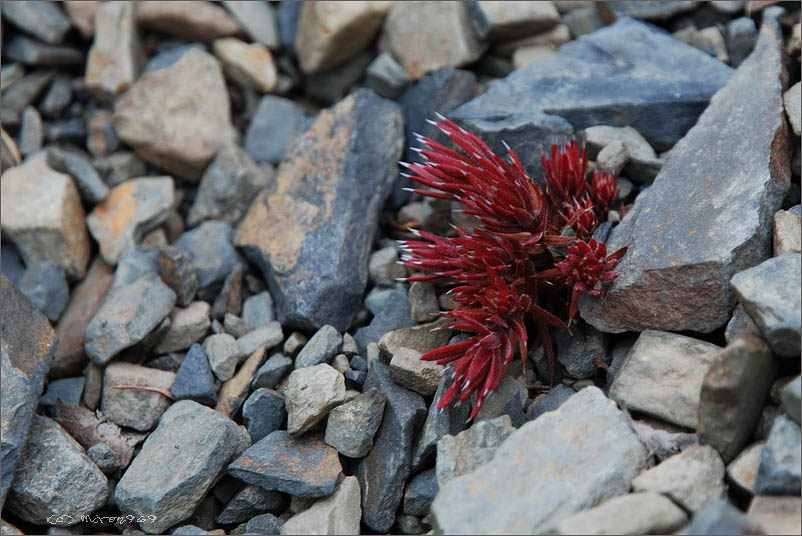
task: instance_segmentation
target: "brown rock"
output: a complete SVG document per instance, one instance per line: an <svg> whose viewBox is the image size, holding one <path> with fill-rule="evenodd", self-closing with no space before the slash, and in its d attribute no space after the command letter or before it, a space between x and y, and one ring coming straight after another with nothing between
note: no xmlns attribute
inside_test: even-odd
<svg viewBox="0 0 802 536"><path fill-rule="evenodd" d="M139 3L137 18L139 24L145 27L182 38L191 41L198 41L209 42L218 38L236 35L240 33L239 23L224 9L206 1L175 0L169 2L148 0Z"/></svg>
<svg viewBox="0 0 802 536"><path fill-rule="evenodd" d="M17 245L27 266L43 261L51 261L60 266L71 280L83 278L90 256L90 246L84 222L85 213L76 186L68 175L57 172L47 166L43 157L34 157L23 164L5 171L0 180L0 221L3 233Z"/></svg>
<svg viewBox="0 0 802 536"><path fill-rule="evenodd" d="M385 15L390 8L392 2L382 1L365 1L345 2L319 1L305 3L301 9L296 40L296 50L301 68L305 74L313 74L331 69L352 57L369 45L378 30Z"/></svg>
<svg viewBox="0 0 802 536"><path fill-rule="evenodd" d="M102 98L111 99L128 90L137 78L144 59L140 47L135 17L136 4L128 2L104 2L98 6L95 21L95 38L88 57L85 78L87 86Z"/></svg>
<svg viewBox="0 0 802 536"><path fill-rule="evenodd" d="M771 218L780 205L790 183L788 132L783 115L783 89L787 81L782 60L782 31L773 13L764 10L764 19L755 50L711 101L692 129L672 148L662 169L647 192L639 196L633 208L611 234L608 251L630 246L617 269L619 275L603 300L583 299L581 309L582 317L599 330L610 332L637 331L647 329L711 332L727 322L737 300L729 281L733 275L768 258L771 247Z"/></svg>
<svg viewBox="0 0 802 536"><path fill-rule="evenodd" d="M223 65L224 72L231 80L244 87L254 89L265 93L275 91L278 79L278 74L270 50L264 45L260 43L248 43L236 38L224 38L214 41L213 46L214 53Z"/></svg>
<svg viewBox="0 0 802 536"><path fill-rule="evenodd" d="M2 376L0 430L2 441L0 474L3 478L0 490L0 506L4 501L11 483L21 453L29 435L32 419L42 391L44 378L53 359L53 354L56 344L56 336L47 319L31 305L30 301L3 275L0 279L0 345L2 357L0 372Z"/></svg>
<svg viewBox="0 0 802 536"><path fill-rule="evenodd" d="M106 262L113 265L117 263L124 254L135 247L144 233L160 225L167 217L174 201L174 185L171 177L145 177L126 181L111 190L105 200L92 211L87 218L87 224L93 236L99 243L101 254Z"/></svg>
<svg viewBox="0 0 802 536"><path fill-rule="evenodd" d="M460 2L440 2L409 1L394 3L387 16L384 26L384 35L389 49L405 69L409 75L417 79L444 66L460 67L478 59L484 48L471 26L467 4Z"/></svg>
<svg viewBox="0 0 802 536"><path fill-rule="evenodd" d="M414 350L422 354L446 345L454 332L446 327L453 323L448 319L439 319L433 322L412 327L395 330L384 334L379 341L379 349L390 359L399 348L406 348Z"/></svg>
<svg viewBox="0 0 802 536"><path fill-rule="evenodd" d="M72 291L68 305L61 317L56 330L59 342L55 354L55 358L48 374L51 379L70 377L79 374L87 360L84 350L84 334L89 323L100 307L112 282L114 274L113 269L98 256L91 265L85 277Z"/></svg>
<svg viewBox="0 0 802 536"><path fill-rule="evenodd" d="M191 180L198 180L205 167L225 141L231 137L230 108L226 86L220 66L214 57L202 50L192 49L186 53L173 66L143 74L132 88L115 103L114 124L121 139L130 145L146 160L180 177ZM154 2L160 5L169 6L184 2ZM193 2L193 11L206 4Z"/></svg>
<svg viewBox="0 0 802 536"><path fill-rule="evenodd" d="M234 376L223 384L218 396L218 400L215 410L229 418L238 411L245 399L249 393L250 385L254 375L261 364L265 356L266 347L262 345L255 350L247 359Z"/></svg>

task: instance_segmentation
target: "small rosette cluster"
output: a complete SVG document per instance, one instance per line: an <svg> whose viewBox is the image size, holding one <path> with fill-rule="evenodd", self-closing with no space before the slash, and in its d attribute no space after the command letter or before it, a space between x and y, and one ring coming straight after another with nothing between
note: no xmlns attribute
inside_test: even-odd
<svg viewBox="0 0 802 536"><path fill-rule="evenodd" d="M453 285L450 290L457 307L441 315L455 320L448 328L468 333L467 339L426 353L421 359L454 365L454 381L439 403L439 407L463 403L476 394L470 419L474 418L486 400L499 386L517 350L525 361L531 332L543 346L552 368L554 361L550 332L554 328L567 328L584 293L597 297L603 295L603 284L616 278L615 268L626 249L607 255L605 244L590 238L595 230L605 219L619 196L614 175L597 171L587 180L587 155L575 140L563 147L553 144L550 157L543 155L544 181L536 182L527 174L516 153L507 146L508 158L500 158L483 141L443 117L436 126L453 142L455 150L426 137L418 136L423 163L403 164L410 172L406 175L422 186L411 190L424 196L450 200L462 204L464 213L475 217L480 224L471 232L455 227L455 237L444 237L413 229L416 240L402 240L403 263L416 273L406 281L439 281Z"/></svg>

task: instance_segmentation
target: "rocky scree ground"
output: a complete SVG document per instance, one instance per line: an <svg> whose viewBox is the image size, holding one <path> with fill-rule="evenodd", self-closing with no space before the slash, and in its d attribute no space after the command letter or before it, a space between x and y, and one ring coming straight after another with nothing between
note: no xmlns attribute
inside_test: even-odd
<svg viewBox="0 0 802 536"><path fill-rule="evenodd" d="M800 522L800 18L799 3L717 2L159 2L3 2L2 115L2 533L121 534L596 533L798 533ZM570 332L555 333L556 375L551 378L542 347L532 346L525 367L515 365L472 423L466 405L436 410L452 379L448 369L418 360L421 354L459 339L437 313L454 307L445 286L405 282L396 242L414 227L445 235L474 224L454 205L409 194L398 160L416 161L414 132L444 141L427 121L441 112L504 154L503 140L517 151L532 178L541 177L540 153L553 139L582 138L594 168L616 172L621 195L610 222L597 231L612 249L630 247L604 299L584 301Z"/></svg>

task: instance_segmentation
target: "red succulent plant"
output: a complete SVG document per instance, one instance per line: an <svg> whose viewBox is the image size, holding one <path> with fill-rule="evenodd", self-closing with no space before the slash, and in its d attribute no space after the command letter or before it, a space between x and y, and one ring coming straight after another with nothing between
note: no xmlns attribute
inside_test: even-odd
<svg viewBox="0 0 802 536"><path fill-rule="evenodd" d="M483 141L442 116L439 123L433 123L456 145L457 151L426 137L418 136L424 163L401 163L410 170L406 175L424 187L411 190L421 195L460 202L465 213L476 217L481 224L471 232L456 227L456 237L443 237L419 230L411 231L419 240L402 240L403 264L422 275L409 276L406 281L443 281L455 285L449 291L458 307L441 315L455 320L448 328L472 334L465 340L425 353L420 359L453 365L455 379L438 404L440 410L453 403L462 403L477 393L470 419L474 419L487 397L498 388L517 350L525 366L530 329L542 344L553 374L554 360L550 332L551 328L566 328L576 314L580 297L586 293L597 298L603 294L603 285L618 276L614 270L626 247L608 256L605 244L590 238L619 197L614 175L595 171L590 182L587 178L588 161L585 149L574 140L563 147L552 145L550 158L543 156L544 182L532 181L515 152L507 146L508 159L497 156Z"/></svg>

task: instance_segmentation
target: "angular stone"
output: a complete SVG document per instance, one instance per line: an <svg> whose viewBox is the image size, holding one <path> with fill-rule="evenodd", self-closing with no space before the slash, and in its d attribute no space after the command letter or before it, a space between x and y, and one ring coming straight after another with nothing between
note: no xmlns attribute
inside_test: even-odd
<svg viewBox="0 0 802 536"><path fill-rule="evenodd" d="M782 389L781 394L782 405L790 417L794 419L798 424L800 421L800 400L802 388L802 379L798 376L791 381Z"/></svg>
<svg viewBox="0 0 802 536"><path fill-rule="evenodd" d="M435 393L445 370L445 366L432 362L420 360L421 354L414 350L406 348L398 348L394 353L389 365L391 377L394 382L425 396L430 396Z"/></svg>
<svg viewBox="0 0 802 536"><path fill-rule="evenodd" d="M333 492L342 469L337 452L314 436L295 438L285 431L280 430L272 433L249 448L236 460L228 466L228 472L233 476L248 483L258 485L267 490L276 490L302 497L320 497L329 495Z"/></svg>
<svg viewBox="0 0 802 536"><path fill-rule="evenodd" d="M342 346L342 336L337 329L330 325L323 325L303 347L295 359L295 369L312 366L330 362L333 357L339 352Z"/></svg>
<svg viewBox="0 0 802 536"><path fill-rule="evenodd" d="M143 74L129 91L115 102L114 125L121 139L133 147L142 158L180 177L190 180L198 180L203 170L231 134L230 109L226 87L221 69L215 58L202 50L188 50L173 66ZM186 13L201 13L207 3L185 8ZM166 9L176 9L181 3L171 2ZM149 6L160 2L143 2ZM144 6L140 6L140 17Z"/></svg>
<svg viewBox="0 0 802 536"><path fill-rule="evenodd" d="M250 203L260 190L269 184L274 178L273 173L267 173L253 162L249 156L236 144L226 144L218 152L214 159L204 172L199 185L197 194L187 217L187 225L192 226L209 219L223 221L231 225L236 225L245 213Z"/></svg>
<svg viewBox="0 0 802 536"><path fill-rule="evenodd" d="M265 353L265 346L263 345L256 348L248 357L233 377L224 383L219 393L218 400L215 410L227 417L231 417L239 410L250 391L250 385L256 371L263 361Z"/></svg>
<svg viewBox="0 0 802 536"><path fill-rule="evenodd" d="M802 104L800 104L802 87L802 83L798 82L785 92L783 96L786 112L790 124L795 134L798 136L800 135L800 129L802 125Z"/></svg>
<svg viewBox="0 0 802 536"><path fill-rule="evenodd" d="M373 60L366 70L366 78L365 85L376 92L380 96L391 99L397 99L411 82L411 78L404 69L392 55L388 52L382 52Z"/></svg>
<svg viewBox="0 0 802 536"><path fill-rule="evenodd" d="M217 400L214 385L214 378L205 354L200 344L193 344L185 356L177 372L173 383L170 389L171 394L178 400L188 399L209 406L216 404Z"/></svg>
<svg viewBox="0 0 802 536"><path fill-rule="evenodd" d="M41 405L47 407L55 407L57 399L65 404L74 407L78 406L81 400L86 380L83 376L78 377L61 379L49 382L45 393L40 400Z"/></svg>
<svg viewBox="0 0 802 536"><path fill-rule="evenodd" d="M325 435L325 442L335 448L340 453L351 458L361 458L368 454L373 445L373 439L382 420L386 399L384 395L375 388L371 388L353 399L334 408L329 414Z"/></svg>
<svg viewBox="0 0 802 536"><path fill-rule="evenodd" d="M415 281L411 283L408 294L412 318L418 322L430 322L436 320L439 315L439 306L433 283Z"/></svg>
<svg viewBox="0 0 802 536"><path fill-rule="evenodd" d="M280 535L280 527L283 525L284 521L272 514L264 514L262 515L256 516L249 520L246 526L245 533L250 534Z"/></svg>
<svg viewBox="0 0 802 536"><path fill-rule="evenodd" d="M236 266L240 261L240 257L231 242L232 230L229 225L221 221L209 220L202 223L197 227L182 234L172 245L188 250L192 257L192 263L197 271L199 288L198 293L200 299L211 302L218 293L226 277L234 271Z"/></svg>
<svg viewBox="0 0 802 536"><path fill-rule="evenodd" d="M802 507L798 498L793 496L789 497L775 496L758 496L753 499L749 506L747 515L758 523L767 534L795 534L798 530L802 516Z"/></svg>
<svg viewBox="0 0 802 536"><path fill-rule="evenodd" d="M212 46L215 56L219 59L228 78L243 87L256 90L265 93L275 90L278 79L278 75L272 55L267 47L260 43L248 43L236 38L231 37L215 40Z"/></svg>
<svg viewBox="0 0 802 536"><path fill-rule="evenodd" d="M111 421L121 426L126 426L139 431L146 431L152 429L170 404L170 400L165 396L146 388L153 388L169 392L175 378L174 373L123 362L113 362L105 368L102 402L102 412ZM129 387L144 387L147 389L135 389Z"/></svg>
<svg viewBox="0 0 802 536"><path fill-rule="evenodd" d="M198 41L207 42L219 38L237 35L241 29L236 21L227 11L211 2L194 2L187 0L178 0L173 2L166 3L158 1L142 1L138 7L137 21L141 26L179 37L188 41Z"/></svg>
<svg viewBox="0 0 802 536"><path fill-rule="evenodd" d="M19 288L37 309L43 313L51 322L55 323L66 306L69 298L69 288L64 273L55 263L47 261L35 264L27 269L24 276L19 284Z"/></svg>
<svg viewBox="0 0 802 536"><path fill-rule="evenodd" d="M395 330L384 334L379 341L379 349L390 358L400 348L406 348L416 350L422 354L446 345L454 332L444 328L452 322L447 318L426 324Z"/></svg>
<svg viewBox="0 0 802 536"><path fill-rule="evenodd" d="M566 330L561 330L556 333L554 339L557 345L557 361L564 366L568 375L577 379L585 379L591 376L596 367L594 360L603 360L607 354L606 347L607 343L605 335L592 327L580 324L572 328L571 333Z"/></svg>
<svg viewBox="0 0 802 536"><path fill-rule="evenodd" d="M42 261L52 261L64 270L71 280L79 279L84 276L90 256L90 245L84 222L84 212L77 189L69 176L55 171L48 167L43 158L31 158L23 164L5 171L0 182L0 219L4 236L13 240L28 267Z"/></svg>
<svg viewBox="0 0 802 536"><path fill-rule="evenodd" d="M361 349L366 349L370 343L379 341L382 336L391 331L414 326L415 322L411 319L411 310L405 285L398 283L391 287L376 286L365 299L365 304L373 315L369 325L358 328L354 337Z"/></svg>
<svg viewBox="0 0 802 536"><path fill-rule="evenodd" d="M679 14L694 10L698 2L694 1L668 1L664 2L652 1L639 2L637 4L621 1L605 3L599 7L604 17L614 20L623 17L631 17L651 21L665 21Z"/></svg>
<svg viewBox="0 0 802 536"><path fill-rule="evenodd" d="M407 485L404 497L403 509L406 514L424 517L429 514L430 507L439 489L436 473L434 469L430 469L417 474L413 477Z"/></svg>
<svg viewBox="0 0 802 536"><path fill-rule="evenodd" d="M258 388L250 395L243 405L242 414L253 444L259 441L273 432L280 429L286 420L287 416L283 397L271 389L265 388Z"/></svg>
<svg viewBox="0 0 802 536"><path fill-rule="evenodd" d="M633 493L612 498L597 506L574 514L557 522L555 526L555 534L670 534L681 528L688 520L686 513L668 498L657 493L647 492L643 493Z"/></svg>
<svg viewBox="0 0 802 536"><path fill-rule="evenodd" d="M369 280L375 284L381 281L392 281L407 275L406 269L402 266L398 264L399 259L398 255L398 251L394 246L389 246L376 251L370 255L368 264Z"/></svg>
<svg viewBox="0 0 802 536"><path fill-rule="evenodd" d="M664 161L659 158L649 143L638 131L631 127L617 127L602 125L585 128L581 133L585 141L589 159L596 159L601 150L614 141L621 141L629 154L629 161L623 169L623 173L626 177L639 184L647 183L653 180L662 167ZM622 192L621 199L627 197Z"/></svg>
<svg viewBox="0 0 802 536"><path fill-rule="evenodd" d="M545 529L559 519L628 491L632 480L646 464L647 452L630 428L623 414L596 387L587 387L570 399L560 408L524 425L510 435L497 451L492 461L473 472L455 479L441 489L432 506L433 527L446 533L530 533Z"/></svg>
<svg viewBox="0 0 802 536"><path fill-rule="evenodd" d="M776 364L767 345L760 339L752 337L737 340L725 347L713 360L702 383L698 415L697 431L700 443L714 446L727 464L739 453L753 435L776 374Z"/></svg>
<svg viewBox="0 0 802 536"><path fill-rule="evenodd" d="M418 79L442 67L449 66L459 67L470 63L479 58L484 48L472 27L467 5L459 2L432 3L428 2L405 2L394 4L387 15L383 30L389 51L394 55L413 78Z"/></svg>
<svg viewBox="0 0 802 536"><path fill-rule="evenodd" d="M761 441L753 444L746 448L727 466L726 473L727 478L730 483L735 485L737 490L753 495L757 495L757 480L760 463L765 442Z"/></svg>
<svg viewBox="0 0 802 536"><path fill-rule="evenodd" d="M787 131L781 114L782 70L779 41L781 32L775 19L766 14L756 51L715 96L696 124L670 152L665 165L647 194L639 196L634 207L612 233L607 247L613 251L626 244L631 246L617 269L620 274L603 300L582 300L581 311L583 318L598 329L615 332L646 329L712 331L725 324L735 303L735 295L728 282L734 274L765 259L770 251L771 217L778 208L789 185ZM735 173L731 162L724 166L718 151L699 151L703 147L727 147L727 153L739 154L739 165ZM684 199L681 203L665 203L665 199ZM734 109L744 110L744 114L731 114ZM724 121L733 128L720 128Z"/></svg>
<svg viewBox="0 0 802 536"><path fill-rule="evenodd" d="M162 534L170 527L190 517L210 489L221 470L250 444L246 431L217 412L188 400L175 403L163 416L157 428L146 440L141 450L118 483L114 495L115 501L119 509L143 517L140 526L148 534Z"/></svg>
<svg viewBox="0 0 802 536"><path fill-rule="evenodd" d="M232 377L241 357L236 341L231 335L224 333L210 335L206 338L203 344L203 350L207 357L211 368L217 378L221 381L227 381Z"/></svg>
<svg viewBox="0 0 802 536"><path fill-rule="evenodd" d="M104 183L95 169L87 158L77 151L64 150L57 147L50 147L47 152L47 164L54 170L68 174L73 178L83 200L90 204L96 204L102 202L109 192L108 186Z"/></svg>
<svg viewBox="0 0 802 536"><path fill-rule="evenodd" d="M709 504L694 514L692 522L682 532L688 534L708 534L725 532L729 534L753 534L762 532L761 527L747 517L737 508L730 503L728 499L720 499Z"/></svg>
<svg viewBox="0 0 802 536"><path fill-rule="evenodd" d="M256 373L253 380L252 387L256 389L263 387L271 389L275 388L285 375L293 369L293 361L282 354L273 354L260 368Z"/></svg>
<svg viewBox="0 0 802 536"><path fill-rule="evenodd" d="M800 495L800 480L802 473L802 456L800 452L800 426L784 413L780 413L774 421L768 438L761 454L761 459L757 479L757 494Z"/></svg>
<svg viewBox="0 0 802 536"><path fill-rule="evenodd" d="M800 355L800 340L802 336L802 298L795 292L788 292L788 288L794 288L802 276L800 254L789 253L769 259L756 266L737 273L732 279L731 284L741 303L751 318L758 326L774 352L782 357L796 357Z"/></svg>
<svg viewBox="0 0 802 536"><path fill-rule="evenodd" d="M630 351L629 355L610 388L610 397L626 405L628 409L645 413L677 425L695 429L698 425L698 413L702 386L706 373L722 349L716 345L676 334L647 330L642 333Z"/></svg>
<svg viewBox="0 0 802 536"><path fill-rule="evenodd" d="M91 410L95 410L98 406L100 402L102 389L102 372L100 368L89 362L83 372L83 373L86 380L83 393L83 403Z"/></svg>
<svg viewBox="0 0 802 536"><path fill-rule="evenodd" d="M725 467L718 453L711 446L694 446L661 463L657 466L644 472L632 481L633 490L637 492L643 491L661 493L667 496L688 511L696 512L708 504L721 498L725 492L723 480Z"/></svg>
<svg viewBox="0 0 802 536"><path fill-rule="evenodd" d="M143 340L171 311L175 302L175 293L163 283L155 273L148 273L131 283L114 286L109 292L97 313L88 324L84 339L86 353L97 365L104 365L117 353Z"/></svg>
<svg viewBox="0 0 802 536"><path fill-rule="evenodd" d="M555 25L559 22L559 13L552 2L543 2L525 3L498 1L480 1L470 6L473 27L480 38L493 41L498 40L505 41L542 33Z"/></svg>
<svg viewBox="0 0 802 536"><path fill-rule="evenodd" d="M25 521L40 525L48 524L53 517L67 515L64 525L72 525L80 521L81 516L90 514L104 505L108 495L108 480L86 454L81 446L54 421L36 414L31 425L29 443L22 452L5 508Z"/></svg>
<svg viewBox="0 0 802 536"><path fill-rule="evenodd" d="M792 211L779 210L774 214L773 237L773 253L775 257L786 253L798 253L802 252L802 222L800 216Z"/></svg>
<svg viewBox="0 0 802 536"><path fill-rule="evenodd" d="M258 162L268 162L276 164L282 161L288 148L301 133L304 129L305 121L305 115L302 107L293 100L273 95L266 95L261 98L247 131L244 142L244 149L249 156Z"/></svg>
<svg viewBox="0 0 802 536"><path fill-rule="evenodd" d="M4 502L21 455L25 447L34 413L39 401L45 376L52 361L56 344L56 336L46 318L32 307L28 299L13 286L4 274L0 279L0 298L2 305L0 344L2 356L1 372L3 379L3 387L0 391L3 409L1 422L2 448L2 487L0 491L0 505Z"/></svg>
<svg viewBox="0 0 802 536"><path fill-rule="evenodd" d="M26 156L32 154L41 150L43 134L42 119L37 109L31 106L27 106L22 110L18 149L21 155Z"/></svg>
<svg viewBox="0 0 802 536"><path fill-rule="evenodd" d="M247 521L253 517L268 512L279 513L286 508L287 503L286 496L280 492L263 490L260 486L247 485L234 496L215 520L218 524L240 523Z"/></svg>
<svg viewBox="0 0 802 536"><path fill-rule="evenodd" d="M257 347L263 345L269 350L279 344L283 339L281 324L277 322L271 322L249 332L237 340L237 344L240 354L247 355L255 351Z"/></svg>
<svg viewBox="0 0 802 536"><path fill-rule="evenodd" d="M112 283L111 288L116 288L129 285L146 275L158 273L158 262L159 252L151 248L143 247L137 247L124 255L120 260L115 271Z"/></svg>
<svg viewBox="0 0 802 536"><path fill-rule="evenodd" d="M725 329L725 339L728 344L741 337L752 336L763 338L759 328L749 316L742 305L738 304L734 310L732 316Z"/></svg>
<svg viewBox="0 0 802 536"><path fill-rule="evenodd" d="M87 217L87 225L94 238L98 241L103 258L110 264L116 264L124 254L134 248L145 233L163 223L172 207L174 199L174 182L170 176L144 177L127 181L112 189L102 203L97 206Z"/></svg>
<svg viewBox="0 0 802 536"><path fill-rule="evenodd" d="M316 535L359 534L362 511L360 505L360 487L356 477L347 475L338 485L331 496L316 502L307 509L291 518L282 525L280 534L296 535L307 534Z"/></svg>
<svg viewBox="0 0 802 536"><path fill-rule="evenodd" d="M70 21L58 4L42 1L30 1L28 2L16 3L10 2L2 6L2 16L19 28L45 42L53 45L60 44L70 28Z"/></svg>
<svg viewBox="0 0 802 536"><path fill-rule="evenodd" d="M53 80L54 74L52 71L45 71L39 70L24 76L20 79L10 85L2 90L3 104L3 108L0 117L3 123L4 127L7 127L19 124L21 114L23 109L34 101L48 85Z"/></svg>
<svg viewBox="0 0 802 536"><path fill-rule="evenodd" d="M410 473L413 443L423 422L426 411L426 407L421 396L393 383L390 377L389 367L378 360L370 362L368 374L364 385L365 391L375 387L387 398L381 425L374 441L374 445L369 454L358 465L356 475L364 492L362 497L363 521L374 530L384 532L391 527L395 519L395 514L402 500L404 484Z"/></svg>
<svg viewBox="0 0 802 536"><path fill-rule="evenodd" d="M275 11L271 4L260 1L241 1L224 1L223 5L229 10L253 41L261 43L272 49L279 49L279 35Z"/></svg>
<svg viewBox="0 0 802 536"><path fill-rule="evenodd" d="M68 66L81 63L83 59L83 54L80 50L70 47L45 44L22 35L17 35L8 41L4 48L3 54L7 59L28 65L43 66Z"/></svg>
<svg viewBox="0 0 802 536"><path fill-rule="evenodd" d="M239 227L235 242L262 270L276 304L279 319L283 325L303 329L317 328L327 323L342 331L346 329L359 307L367 279L367 257L379 210L396 175L395 160L400 156L402 120L398 106L375 96L370 90L362 89L340 102L334 109L322 111L312 126L296 140L278 173L276 193L264 191L254 202ZM370 191L370 196L356 194Z"/></svg>
<svg viewBox="0 0 802 536"><path fill-rule="evenodd" d="M727 44L727 48L730 58L730 64L737 67L745 60L754 48L758 32L754 21L749 17L740 17L727 23L725 29L725 37Z"/></svg>
<svg viewBox="0 0 802 536"><path fill-rule="evenodd" d="M384 17L392 3L383 1L366 1L368 2L348 3L319 2L306 4L302 7L298 24L295 48L301 70L306 74L314 74L331 69L357 54L369 45L378 31Z"/></svg>
<svg viewBox="0 0 802 536"><path fill-rule="evenodd" d="M437 483L441 487L458 477L472 472L492 460L498 447L516 430L511 423L509 416L504 416L479 422L456 436L446 435L441 438L437 445L437 456L436 473Z"/></svg>
<svg viewBox="0 0 802 536"><path fill-rule="evenodd" d="M105 443L98 443L87 449L87 454L92 461L107 475L115 473L121 469L121 463L119 455L110 447Z"/></svg>
<svg viewBox="0 0 802 536"><path fill-rule="evenodd" d="M94 41L88 56L85 78L87 87L93 91L101 98L111 100L128 90L134 83L144 63L144 57L140 46L136 22L136 5L125 3L107 3L98 5L95 21Z"/></svg>
<svg viewBox="0 0 802 536"><path fill-rule="evenodd" d="M167 353L186 349L203 338L211 324L209 317L210 307L208 303L201 301L192 302L187 308L176 307L170 315L171 323L169 330L153 350L158 353Z"/></svg>
<svg viewBox="0 0 802 536"><path fill-rule="evenodd" d="M514 69L521 69L552 58L558 54L552 47L544 45L535 45L531 46L520 47L515 50L512 56L512 65Z"/></svg>
<svg viewBox="0 0 802 536"><path fill-rule="evenodd" d="M300 436L326 417L330 410L343 402L345 393L345 381L342 375L326 363L297 369L290 374L285 393L288 418L287 432L296 436Z"/></svg>
<svg viewBox="0 0 802 536"><path fill-rule="evenodd" d="M528 396L528 392L524 384L523 378L507 375L502 381L498 389L490 396L486 399L484 404L475 418L475 422L493 419L500 416L505 415L509 415L513 427L517 428L521 426L526 420L524 413L524 405ZM476 395L474 394L471 399L472 403L475 403Z"/></svg>
<svg viewBox="0 0 802 536"><path fill-rule="evenodd" d="M558 384L551 389L543 396L535 399L534 403L530 406L526 414L527 420L531 421L548 412L556 410L572 396L577 393L573 389L563 384Z"/></svg>

